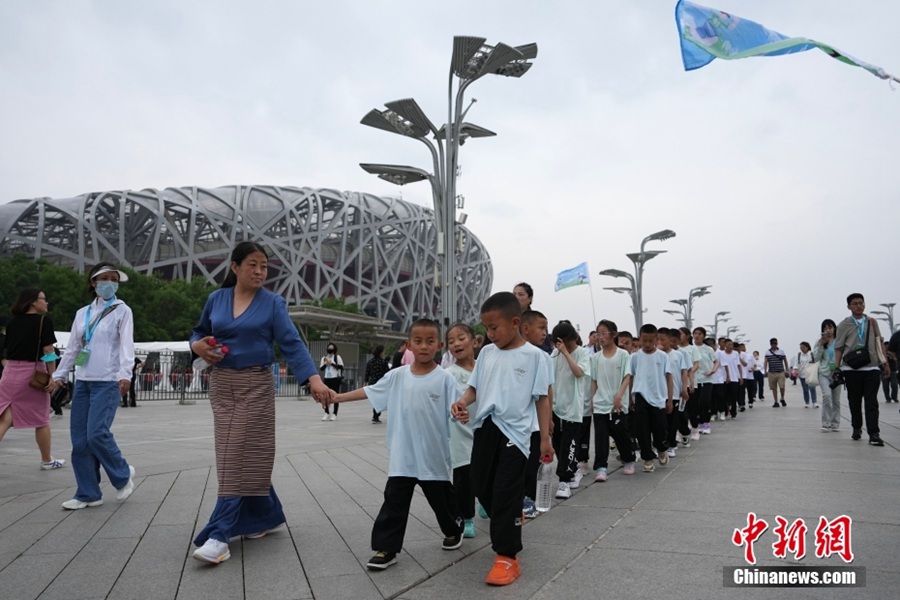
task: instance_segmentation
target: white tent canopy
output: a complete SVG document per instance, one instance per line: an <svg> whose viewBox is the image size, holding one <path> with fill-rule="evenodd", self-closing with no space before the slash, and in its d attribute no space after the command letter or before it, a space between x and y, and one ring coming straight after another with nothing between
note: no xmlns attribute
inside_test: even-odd
<svg viewBox="0 0 900 600"><path fill-rule="evenodd" d="M134 344L136 354L143 355L152 352L168 351L175 352L190 352L189 341L167 341L165 342L147 342ZM66 349L70 335L70 331L56 331L55 334L57 341L57 347L61 349Z"/></svg>

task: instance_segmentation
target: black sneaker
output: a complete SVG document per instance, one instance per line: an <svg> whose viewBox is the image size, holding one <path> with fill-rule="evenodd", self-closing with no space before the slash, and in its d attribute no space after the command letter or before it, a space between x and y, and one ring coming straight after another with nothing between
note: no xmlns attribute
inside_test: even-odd
<svg viewBox="0 0 900 600"><path fill-rule="evenodd" d="M851 437L852 440L857 441L861 439L861 429L853 429L853 431Z"/></svg>
<svg viewBox="0 0 900 600"><path fill-rule="evenodd" d="M397 562L397 554L393 552L377 551L372 557L366 565L369 570L383 570Z"/></svg>
<svg viewBox="0 0 900 600"><path fill-rule="evenodd" d="M784 399L783 398L780 402L782 407L786 407L786 403Z"/></svg>
<svg viewBox="0 0 900 600"><path fill-rule="evenodd" d="M875 435L871 435L869 440L869 444L875 446L884 446L884 442L883 441L878 434L873 434Z"/></svg>
<svg viewBox="0 0 900 600"><path fill-rule="evenodd" d="M779 406L778 402L776 402L778 401L774 402L773 406L774 408L778 408Z"/></svg>
<svg viewBox="0 0 900 600"><path fill-rule="evenodd" d="M443 550L454 550L460 548L462 544L463 538L462 533L456 535L450 536L445 536L443 540L442 545Z"/></svg>

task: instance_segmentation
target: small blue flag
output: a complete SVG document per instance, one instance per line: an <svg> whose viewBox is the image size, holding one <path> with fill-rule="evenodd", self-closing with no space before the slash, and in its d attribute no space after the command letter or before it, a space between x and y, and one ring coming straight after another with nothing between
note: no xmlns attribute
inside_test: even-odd
<svg viewBox="0 0 900 600"><path fill-rule="evenodd" d="M560 272L557 276L554 289L556 291L570 287L590 284L587 262L583 262L572 268Z"/></svg>
<svg viewBox="0 0 900 600"><path fill-rule="evenodd" d="M833 58L850 65L860 67L882 79L900 80L876 66L857 59L830 46L808 38L787 36L770 30L755 22L715 9L708 8L683 0L678 0L675 11L676 22L681 40L681 49L684 68L688 71L703 67L717 58L729 60L757 56L774 56L800 52L818 48Z"/></svg>

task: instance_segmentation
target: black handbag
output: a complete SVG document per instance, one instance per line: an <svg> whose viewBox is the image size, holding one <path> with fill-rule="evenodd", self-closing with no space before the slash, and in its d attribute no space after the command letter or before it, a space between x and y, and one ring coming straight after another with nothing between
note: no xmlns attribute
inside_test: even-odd
<svg viewBox="0 0 900 600"><path fill-rule="evenodd" d="M867 366L872 362L868 348L869 331L871 329L867 318L865 341L864 346L851 350L843 357L843 361L846 365L855 370Z"/></svg>

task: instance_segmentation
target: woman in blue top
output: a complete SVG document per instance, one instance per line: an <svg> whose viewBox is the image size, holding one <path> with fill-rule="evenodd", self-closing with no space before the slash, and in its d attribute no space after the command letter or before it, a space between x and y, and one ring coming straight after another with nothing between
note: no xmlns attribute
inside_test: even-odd
<svg viewBox="0 0 900 600"><path fill-rule="evenodd" d="M235 247L231 256L230 271L221 288L210 295L190 340L192 351L212 366L209 384L210 405L213 411L218 487L218 500L208 523L193 541L199 547L192 556L199 560L217 564L231 557L227 543L232 536L261 537L285 522L285 515L271 482L275 450L275 404L274 378L271 366L274 361L273 341L277 343L299 383L308 380L313 396L320 402L330 394L288 314L285 299L262 288L267 276L267 252L256 242L242 242ZM223 354L224 345L230 350Z"/></svg>

